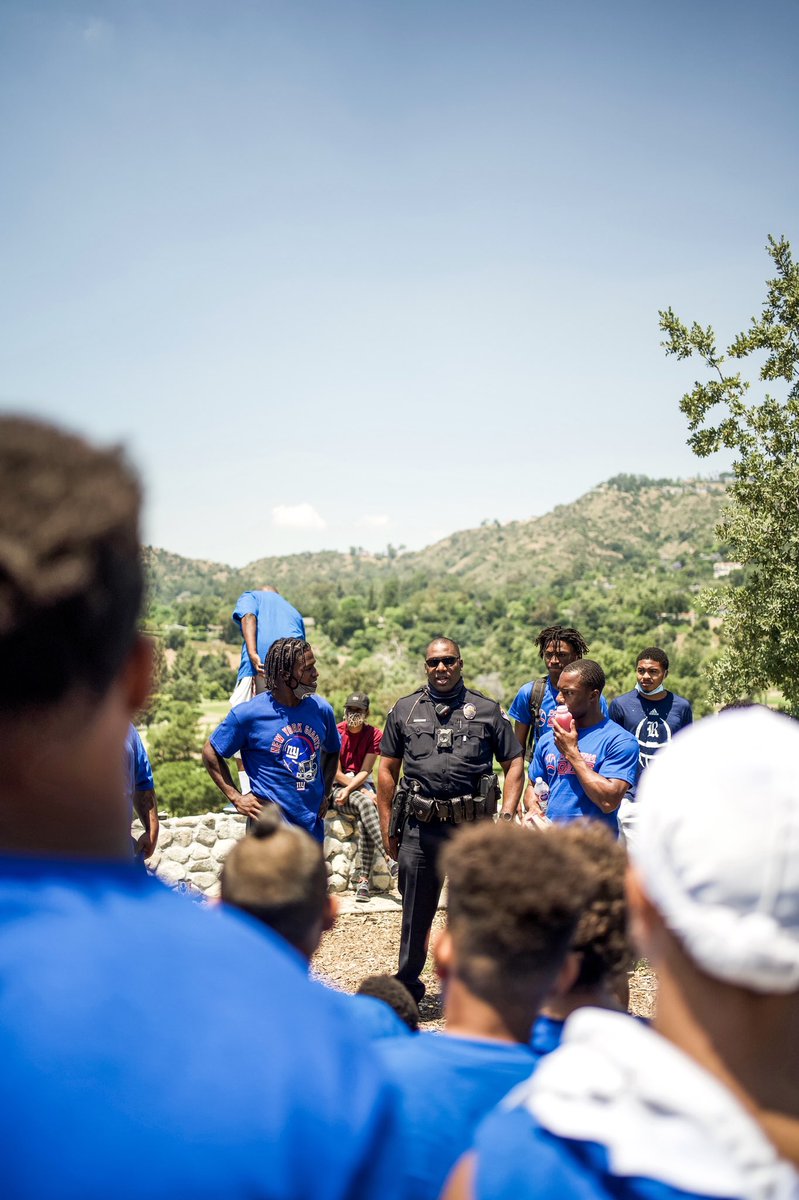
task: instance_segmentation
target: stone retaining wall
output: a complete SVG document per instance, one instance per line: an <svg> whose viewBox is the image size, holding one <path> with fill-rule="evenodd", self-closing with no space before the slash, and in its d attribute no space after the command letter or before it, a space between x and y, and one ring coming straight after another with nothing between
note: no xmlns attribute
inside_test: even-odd
<svg viewBox="0 0 799 1200"><path fill-rule="evenodd" d="M220 812L188 817L161 817L158 845L148 864L164 882L174 887L190 886L211 897L219 895L219 878L225 858L245 830L245 818L236 813ZM354 822L345 816L334 814L326 819L324 850L331 892L345 892L354 886L353 875L357 841ZM374 863L371 883L374 892L390 892L392 884L385 861L379 854ZM141 833L142 826L134 822L134 837Z"/></svg>

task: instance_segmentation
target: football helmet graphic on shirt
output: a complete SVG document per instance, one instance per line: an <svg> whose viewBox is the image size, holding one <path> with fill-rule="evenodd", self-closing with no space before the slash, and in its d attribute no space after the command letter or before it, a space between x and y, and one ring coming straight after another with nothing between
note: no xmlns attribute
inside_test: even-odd
<svg viewBox="0 0 799 1200"><path fill-rule="evenodd" d="M293 734L283 745L281 755L281 761L286 768L298 781L302 786L315 780L318 773L318 765L315 748L311 740L302 734Z"/></svg>

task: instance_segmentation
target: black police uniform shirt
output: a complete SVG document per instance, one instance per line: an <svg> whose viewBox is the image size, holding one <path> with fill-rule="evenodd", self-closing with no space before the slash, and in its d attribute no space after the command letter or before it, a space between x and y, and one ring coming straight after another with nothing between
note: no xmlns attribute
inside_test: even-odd
<svg viewBox="0 0 799 1200"><path fill-rule="evenodd" d="M424 794L444 799L478 794L480 777L492 771L494 758L504 762L521 756L522 752L509 721L497 703L478 692L464 687L458 689L449 696L432 699L425 687L398 700L388 715L381 745L381 755L402 760L404 777L410 781L419 780ZM451 748L436 746L439 729L451 730ZM436 706L451 709L447 715L436 714Z"/></svg>

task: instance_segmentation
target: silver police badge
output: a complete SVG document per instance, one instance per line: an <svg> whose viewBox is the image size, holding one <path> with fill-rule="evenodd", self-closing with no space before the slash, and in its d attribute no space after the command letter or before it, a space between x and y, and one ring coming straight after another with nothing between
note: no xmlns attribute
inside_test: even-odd
<svg viewBox="0 0 799 1200"><path fill-rule="evenodd" d="M466 719L469 720L473 719L476 715L476 707L470 702L465 704L463 708L463 714Z"/></svg>

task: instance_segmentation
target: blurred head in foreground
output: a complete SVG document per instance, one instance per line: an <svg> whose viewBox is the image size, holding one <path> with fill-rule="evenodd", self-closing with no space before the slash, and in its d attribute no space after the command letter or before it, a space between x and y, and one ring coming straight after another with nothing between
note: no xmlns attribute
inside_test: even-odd
<svg viewBox="0 0 799 1200"><path fill-rule="evenodd" d="M628 973L633 967L634 954L627 930L627 907L625 889L627 856L624 848L600 822L579 820L558 828L558 833L583 859L591 890L585 907L580 916L571 944L574 973L567 978L568 989L565 993L548 998L545 1010L551 1016L564 1017L582 1005L627 1009ZM548 829L545 836L549 836L554 829Z"/></svg>
<svg viewBox="0 0 799 1200"><path fill-rule="evenodd" d="M564 967L573 935L591 887L583 858L554 830L540 837L512 824L484 822L470 826L454 836L442 855L442 871L448 878L448 922L435 947L436 967L445 988L445 1010L449 1022L454 1009L490 1009L499 1014L507 1030L519 1041L526 1041L538 1007ZM509 889L514 903L508 903Z"/></svg>
<svg viewBox="0 0 799 1200"><path fill-rule="evenodd" d="M78 437L34 420L6 416L0 419L0 797L0 850L116 857L130 854L129 826L123 779L124 745L131 716L145 701L150 681L151 648L136 632L144 585L139 546L139 483L118 449L97 449ZM47 805L47 820L42 820L42 803Z"/></svg>
<svg viewBox="0 0 799 1200"><path fill-rule="evenodd" d="M630 873L630 894L636 938L647 957L697 972L723 985L760 995L796 996L799 984L799 723L757 706L710 717L685 732L655 760L641 781L641 831Z"/></svg>
<svg viewBox="0 0 799 1200"><path fill-rule="evenodd" d="M335 897L328 896L326 868L321 845L300 829L285 823L276 806L272 805L264 808L252 831L235 846L227 856L221 878L221 897L224 902L246 912L276 932L309 960L317 949L323 933L334 925L337 908Z"/></svg>

